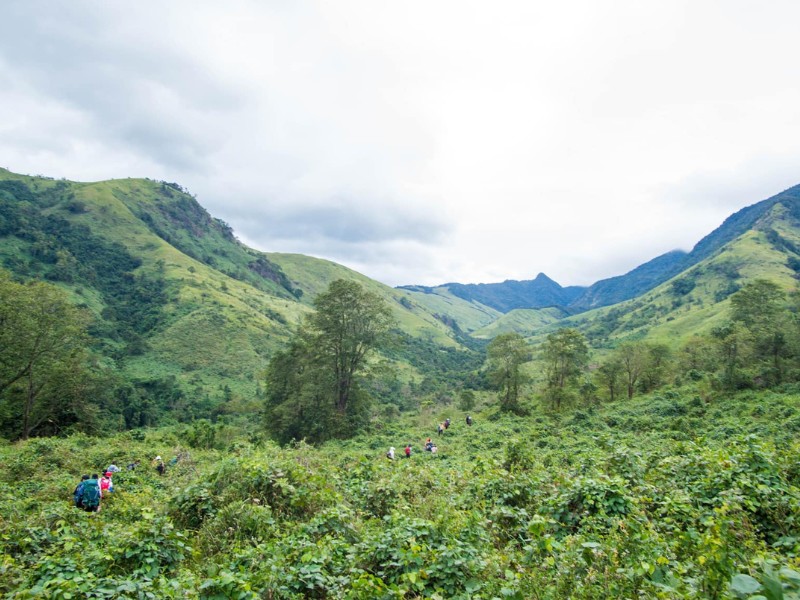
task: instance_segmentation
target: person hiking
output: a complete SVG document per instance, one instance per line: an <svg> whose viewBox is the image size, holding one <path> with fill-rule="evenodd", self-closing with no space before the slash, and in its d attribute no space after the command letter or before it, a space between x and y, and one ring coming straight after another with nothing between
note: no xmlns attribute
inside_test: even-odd
<svg viewBox="0 0 800 600"><path fill-rule="evenodd" d="M447 418L444 423L444 428L448 430L451 422L450 418Z"/></svg>
<svg viewBox="0 0 800 600"><path fill-rule="evenodd" d="M390 447L389 450L386 455L389 460L394 460L395 456L395 449L394 447Z"/></svg>
<svg viewBox="0 0 800 600"><path fill-rule="evenodd" d="M103 476L100 480L100 487L101 491L104 495L107 493L113 493L113 483L112 479L113 473L108 471L103 474Z"/></svg>
<svg viewBox="0 0 800 600"><path fill-rule="evenodd" d="M440 423L438 426L438 434L441 435L443 434L444 430L444 423Z"/></svg>
<svg viewBox="0 0 800 600"><path fill-rule="evenodd" d="M90 477L87 473L86 475L82 475L81 480L77 485L73 493L73 497L75 506L79 508L83 508L82 499L82 495L84 484Z"/></svg>
<svg viewBox="0 0 800 600"><path fill-rule="evenodd" d="M469 415L467 415L466 418L466 424L469 426L471 426L473 422L472 417Z"/></svg>
<svg viewBox="0 0 800 600"><path fill-rule="evenodd" d="M154 460L155 464L155 468L158 473L163 476L165 472L166 468L161 456L159 454Z"/></svg>
<svg viewBox="0 0 800 600"><path fill-rule="evenodd" d="M88 512L100 512L100 504L102 497L102 492L99 483L97 474L92 474L90 478L83 482L83 486L81 494L81 507Z"/></svg>
<svg viewBox="0 0 800 600"><path fill-rule="evenodd" d="M406 458L410 458L411 454L411 446L409 443L405 448L404 450Z"/></svg>
<svg viewBox="0 0 800 600"><path fill-rule="evenodd" d="M433 444L431 438L427 438L425 445L425 451L431 451Z"/></svg>
<svg viewBox="0 0 800 600"><path fill-rule="evenodd" d="M117 473L121 471L121 469L113 463L107 467L106 472Z"/></svg>

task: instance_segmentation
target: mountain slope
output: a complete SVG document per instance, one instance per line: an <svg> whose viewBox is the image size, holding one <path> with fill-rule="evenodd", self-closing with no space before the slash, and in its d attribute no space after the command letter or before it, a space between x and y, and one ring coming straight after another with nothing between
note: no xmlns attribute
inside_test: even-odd
<svg viewBox="0 0 800 600"><path fill-rule="evenodd" d="M794 205L800 198L800 184L760 202L741 209L726 219L719 227L699 241L689 253L674 251L658 257L621 276L599 281L588 288L568 306L570 310L579 312L602 306L606 306L636 297L644 293L699 263L756 225L776 204L783 203Z"/></svg>
<svg viewBox="0 0 800 600"><path fill-rule="evenodd" d="M20 279L45 279L59 286L94 315L92 330L95 349L144 395L152 393L151 401L181 411L181 418L210 414L209 410L241 410L241 402L254 402L258 389L258 377L273 352L284 345L310 307L314 297L336 278L354 279L390 302L403 336L431 347L468 352L458 340L461 333L447 320L408 299L408 293L380 284L341 266L318 259L288 255L268 255L242 245L224 222L214 218L176 184L137 179L82 183L19 175L0 169L0 265ZM393 360L405 377L423 378L401 355Z"/></svg>
<svg viewBox="0 0 800 600"><path fill-rule="evenodd" d="M535 279L522 281L508 280L501 283L472 284L448 283L438 287L447 289L451 294L468 302L477 302L501 312L505 313L517 308L543 308L551 306L565 306L571 303L586 289L578 286L573 286L564 288L541 272ZM431 289L439 289L422 286L402 286L403 289L425 293L429 293Z"/></svg>
<svg viewBox="0 0 800 600"><path fill-rule="evenodd" d="M794 193L781 195L748 215L748 227L735 238L721 245L709 244L698 254L706 256L674 277L637 298L570 317L560 324L575 326L582 329L596 347L610 347L626 339L646 338L678 347L694 335L705 333L728 319L730 302L729 297L746 283L761 279L773 281L788 293L797 289L798 272L800 268L800 197Z"/></svg>

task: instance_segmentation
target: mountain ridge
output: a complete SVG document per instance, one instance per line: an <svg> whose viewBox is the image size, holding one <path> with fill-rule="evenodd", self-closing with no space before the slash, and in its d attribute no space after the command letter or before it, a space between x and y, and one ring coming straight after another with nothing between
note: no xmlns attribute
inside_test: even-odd
<svg viewBox="0 0 800 600"><path fill-rule="evenodd" d="M555 307L573 314L619 303L642 295L697 264L752 227L765 212L779 202L800 202L800 185L796 185L768 198L743 208L729 216L716 228L696 243L689 252L677 249L665 253L645 262L624 274L600 280L588 286L562 286L541 272L532 280L508 280L498 283L464 284L453 282L430 287L426 286L404 285L399 288L428 294L433 289L447 289L454 295L468 301L478 301L503 313L518 309L537 309Z"/></svg>

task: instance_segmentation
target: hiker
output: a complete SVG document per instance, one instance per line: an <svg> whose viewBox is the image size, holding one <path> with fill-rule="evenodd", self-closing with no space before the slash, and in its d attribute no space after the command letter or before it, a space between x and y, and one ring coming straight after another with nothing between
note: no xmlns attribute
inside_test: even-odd
<svg viewBox="0 0 800 600"><path fill-rule="evenodd" d="M450 423L451 422L450 418L447 418L444 423L444 427L445 429L449 429Z"/></svg>
<svg viewBox="0 0 800 600"><path fill-rule="evenodd" d="M433 444L431 438L427 438L425 446L425 451L431 451Z"/></svg>
<svg viewBox="0 0 800 600"><path fill-rule="evenodd" d="M134 470L140 465L140 461L139 460L135 460L127 465L127 470Z"/></svg>
<svg viewBox="0 0 800 600"><path fill-rule="evenodd" d="M467 414L466 419L466 424L469 426L471 426L473 421L471 416Z"/></svg>
<svg viewBox="0 0 800 600"><path fill-rule="evenodd" d="M441 435L443 434L444 430L444 424L442 423L441 422L438 426L438 434Z"/></svg>
<svg viewBox="0 0 800 600"><path fill-rule="evenodd" d="M110 471L108 471L103 474L103 476L100 480L100 487L101 491L104 495L107 493L113 493L113 484L112 479L113 473Z"/></svg>
<svg viewBox="0 0 800 600"><path fill-rule="evenodd" d="M121 471L122 470L113 463L111 464L110 464L106 470L106 472L117 473Z"/></svg>
<svg viewBox="0 0 800 600"><path fill-rule="evenodd" d="M404 448L405 456L406 458L410 458L411 454L411 445L409 444Z"/></svg>
<svg viewBox="0 0 800 600"><path fill-rule="evenodd" d="M100 504L102 497L102 492L99 483L97 474L92 474L91 477L83 482L83 486L81 494L81 508L88 512L100 512Z"/></svg>
<svg viewBox="0 0 800 600"><path fill-rule="evenodd" d="M165 472L166 468L161 456L159 454L154 460L155 464L156 462L155 468L158 473L163 476Z"/></svg>
<svg viewBox="0 0 800 600"><path fill-rule="evenodd" d="M73 493L73 497L75 506L79 508L83 508L82 499L82 495L84 484L90 477L87 473L86 475L82 475L81 480L77 485Z"/></svg>
<svg viewBox="0 0 800 600"><path fill-rule="evenodd" d="M394 460L395 456L395 449L394 447L390 447L389 450L386 455L389 460Z"/></svg>

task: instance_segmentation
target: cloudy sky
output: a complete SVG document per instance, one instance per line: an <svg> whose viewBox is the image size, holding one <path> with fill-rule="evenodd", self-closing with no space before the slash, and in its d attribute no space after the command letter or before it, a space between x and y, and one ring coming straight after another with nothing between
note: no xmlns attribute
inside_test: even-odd
<svg viewBox="0 0 800 600"><path fill-rule="evenodd" d="M501 281L533 278L540 270L564 285L583 285L624 272L670 249L688 249L734 211L800 183L800 58L796 29L800 19L800 2L590 0L565 2L437 0L305 2L301 0L207 2L203 1L5 0L0 12L0 165L15 171L86 181L134 176L175 181L188 188L213 215L229 222L243 241L261 250L303 253L335 260L388 284Z"/></svg>

